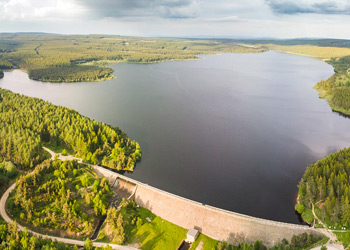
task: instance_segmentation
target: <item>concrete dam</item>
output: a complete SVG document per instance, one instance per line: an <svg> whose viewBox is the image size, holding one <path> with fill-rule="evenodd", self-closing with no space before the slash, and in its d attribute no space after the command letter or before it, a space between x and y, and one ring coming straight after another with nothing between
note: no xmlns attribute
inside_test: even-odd
<svg viewBox="0 0 350 250"><path fill-rule="evenodd" d="M307 226L286 223L257 218L221 209L190 200L161 190L119 174L99 166L92 166L93 170L101 177L107 178L113 187L126 197L134 200L139 205L149 210L156 215L175 224L187 229L194 228L198 230L202 233L214 239L224 241L231 243L245 242L250 243L260 240L267 246L271 246L283 239L290 240L293 235L297 235L305 232L316 234L320 234L320 232Z"/></svg>

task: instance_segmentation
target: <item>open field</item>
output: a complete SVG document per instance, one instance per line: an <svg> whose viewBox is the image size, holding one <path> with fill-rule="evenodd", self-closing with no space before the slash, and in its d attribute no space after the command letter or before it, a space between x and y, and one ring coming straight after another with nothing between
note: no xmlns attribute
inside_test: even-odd
<svg viewBox="0 0 350 250"><path fill-rule="evenodd" d="M278 45L270 44L268 45L264 45L271 49L276 51L306 56L315 57L324 60L328 60L332 58L337 58L346 56L350 55L350 48L330 47L323 47L311 45L294 45L284 46Z"/></svg>

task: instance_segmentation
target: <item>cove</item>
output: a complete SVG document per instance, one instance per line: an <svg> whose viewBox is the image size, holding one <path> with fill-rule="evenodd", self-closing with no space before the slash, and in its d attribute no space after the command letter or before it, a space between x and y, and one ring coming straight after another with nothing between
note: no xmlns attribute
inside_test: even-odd
<svg viewBox="0 0 350 250"><path fill-rule="evenodd" d="M86 116L121 128L130 138L139 142L143 151L142 161L136 166L134 173L126 173L125 175L169 192L203 203L232 211L263 218L287 222L298 223L298 219L294 212L294 206L297 193L297 185L307 165L320 159L324 156L350 145L350 120L333 112L325 101L318 98L317 92L311 88L317 82L332 75L333 71L331 66L317 59L274 52L254 54L227 54L203 56L204 60L167 62L156 64L120 64L112 66L116 78L105 82L52 84L29 80L26 73L17 70L5 73L5 77L0 80L0 87L22 94L47 100L57 105L62 105L76 110Z"/></svg>

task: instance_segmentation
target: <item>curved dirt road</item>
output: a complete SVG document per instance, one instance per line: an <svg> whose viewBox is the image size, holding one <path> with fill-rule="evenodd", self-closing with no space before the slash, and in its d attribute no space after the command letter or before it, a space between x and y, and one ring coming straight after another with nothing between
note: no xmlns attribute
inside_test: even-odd
<svg viewBox="0 0 350 250"><path fill-rule="evenodd" d="M1 198L0 203L0 214L4 220L8 223L12 223L13 221L8 215L6 211L5 205L8 197L11 191L15 188L16 184L17 183L14 183L8 188ZM68 244L76 245L80 246L84 246L84 241L77 240L51 236L40 234L28 229L28 232L32 233L35 236L50 239L54 241L57 241L62 242ZM108 245L112 247L113 249L124 250L137 250L137 248L132 247L113 244L102 243L98 242L93 242L93 246L98 247L105 247ZM17 223L18 227L18 230L24 231L24 227Z"/></svg>
<svg viewBox="0 0 350 250"><path fill-rule="evenodd" d="M343 250L344 248L342 244L337 243L337 239L336 235L334 235L332 231L328 229L326 225L318 218L315 212L314 205L312 202L312 212L315 219L316 220L317 218L318 222L325 228L317 229L320 231L330 239L330 243L329 241L325 246L328 248L326 249L339 250ZM321 248L321 246L320 246L313 249L311 250L317 250Z"/></svg>

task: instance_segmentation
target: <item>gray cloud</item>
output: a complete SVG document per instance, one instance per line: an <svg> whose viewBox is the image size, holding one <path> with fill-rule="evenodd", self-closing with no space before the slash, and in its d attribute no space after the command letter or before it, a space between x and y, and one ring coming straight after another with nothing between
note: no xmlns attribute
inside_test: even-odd
<svg viewBox="0 0 350 250"><path fill-rule="evenodd" d="M320 0L322 1L308 0L266 0L266 2L274 13L281 14L300 14L307 13L312 14L310 13L319 14L339 14L350 15L350 4L349 0Z"/></svg>
<svg viewBox="0 0 350 250"><path fill-rule="evenodd" d="M350 38L350 32L348 28L350 21L350 0L214 0L65 0L0 0L0 32L27 31L38 31L59 33L86 34L96 33L101 34L116 34L136 36L179 36L192 37L196 36L203 37L276 37L280 38L315 37ZM306 13L301 16L291 14Z"/></svg>
<svg viewBox="0 0 350 250"><path fill-rule="evenodd" d="M154 16L170 18L189 18L196 17L198 12L199 0L76 0L80 5L86 7L93 14L98 17L133 17Z"/></svg>
<svg viewBox="0 0 350 250"><path fill-rule="evenodd" d="M242 22L242 20L237 16L227 16L223 17L218 17L206 18L202 18L201 21L212 22L225 22L229 23L236 22Z"/></svg>

